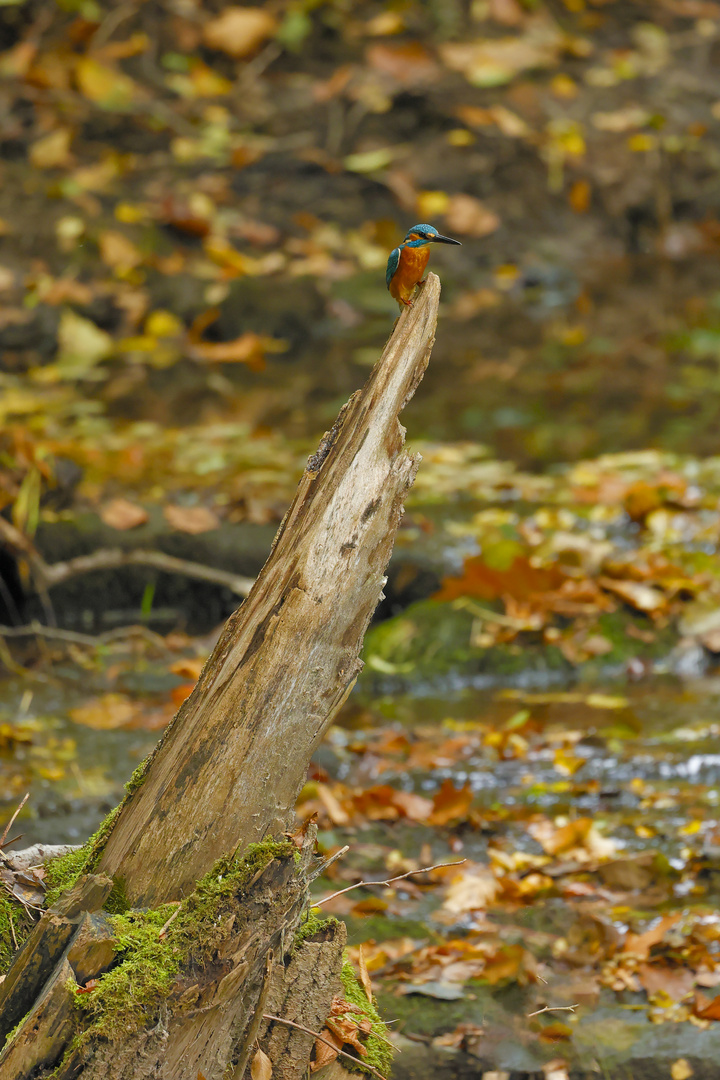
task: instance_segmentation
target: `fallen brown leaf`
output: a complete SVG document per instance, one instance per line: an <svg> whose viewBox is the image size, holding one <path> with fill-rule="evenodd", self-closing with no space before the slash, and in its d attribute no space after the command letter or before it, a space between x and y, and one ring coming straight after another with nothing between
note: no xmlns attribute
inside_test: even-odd
<svg viewBox="0 0 720 1080"><path fill-rule="evenodd" d="M450 778L444 780L439 791L435 795L433 801L433 810L427 820L429 824L440 826L446 825L452 821L462 820L466 819L474 797L471 787L467 782L461 789L456 789Z"/></svg>
<svg viewBox="0 0 720 1080"><path fill-rule="evenodd" d="M472 196L464 194L456 194L451 197L445 215L446 226L450 232L480 238L495 232L501 225L500 219L496 213Z"/></svg>
<svg viewBox="0 0 720 1080"><path fill-rule="evenodd" d="M358 951L358 964L360 981L366 994L368 1000L371 1004L373 999L372 986L364 955L363 946L361 945Z"/></svg>
<svg viewBox="0 0 720 1080"><path fill-rule="evenodd" d="M126 695L114 693L107 693L69 711L69 716L74 722L96 730L111 730L128 726L135 718L138 712L137 705Z"/></svg>
<svg viewBox="0 0 720 1080"><path fill-rule="evenodd" d="M124 498L115 498L108 503L100 510L100 518L107 525L114 529L123 531L133 529L147 522L149 518L148 512L142 507L135 504Z"/></svg>
<svg viewBox="0 0 720 1080"><path fill-rule="evenodd" d="M179 531L194 535L214 530L220 527L220 520L212 510L204 507L183 507L170 504L164 507L163 512L164 517L171 526Z"/></svg>
<svg viewBox="0 0 720 1080"><path fill-rule="evenodd" d="M271 1080L272 1074L272 1062L266 1053L259 1047L252 1060L250 1068L251 1076L252 1080Z"/></svg>

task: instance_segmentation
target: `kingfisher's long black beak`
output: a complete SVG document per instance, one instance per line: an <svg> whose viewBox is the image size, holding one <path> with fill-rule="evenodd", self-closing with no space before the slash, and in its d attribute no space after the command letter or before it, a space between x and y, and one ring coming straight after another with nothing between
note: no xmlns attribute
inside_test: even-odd
<svg viewBox="0 0 720 1080"><path fill-rule="evenodd" d="M462 246L460 242L454 239L441 235L437 235L431 238L433 242L440 242L453 245Z"/></svg>

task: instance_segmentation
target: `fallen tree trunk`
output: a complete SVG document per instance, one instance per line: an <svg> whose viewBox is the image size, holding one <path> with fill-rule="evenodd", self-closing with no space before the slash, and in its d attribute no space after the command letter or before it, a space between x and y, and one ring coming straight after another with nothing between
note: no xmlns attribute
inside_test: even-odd
<svg viewBox="0 0 720 1080"><path fill-rule="evenodd" d="M25 944L0 991L4 1033L17 1022L19 1008L30 1009L0 1057L1 1080L47 1075L128 1080L149 1076L180 1080L242 1080L259 1029L283 1059L282 1080L304 1076L310 1053L307 1031L318 1031L338 993L344 929L334 922L296 948L291 947L304 912L312 863L312 836L306 837L300 852L283 838L312 753L357 679L363 636L379 598L406 494L419 462L406 452L398 415L421 380L432 349L440 286L432 273L412 308L405 311L365 387L350 399L307 467L265 565L242 607L231 617L194 690L151 755L131 780L127 797L87 847L49 865L49 880L74 882L80 897L109 879L113 890L104 902L110 924L82 921L91 904L68 916L63 897ZM263 1009L270 994L275 1009L290 1008L297 1031L268 1031ZM83 995L72 985L78 971L97 982ZM12 999L11 987L25 986L25 997ZM107 951L108 928L116 946ZM91 954L103 958L92 971Z"/></svg>

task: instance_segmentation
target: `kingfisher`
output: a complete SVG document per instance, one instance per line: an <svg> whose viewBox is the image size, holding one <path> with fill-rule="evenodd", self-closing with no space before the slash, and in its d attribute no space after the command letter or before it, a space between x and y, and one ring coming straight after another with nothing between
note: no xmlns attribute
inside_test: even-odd
<svg viewBox="0 0 720 1080"><path fill-rule="evenodd" d="M387 287L392 297L401 304L411 307L413 303L410 298L416 287L422 280L429 258L429 244L437 242L461 246L459 241L439 234L433 226L426 224L417 224L409 230L402 244L391 252L387 264L386 279Z"/></svg>

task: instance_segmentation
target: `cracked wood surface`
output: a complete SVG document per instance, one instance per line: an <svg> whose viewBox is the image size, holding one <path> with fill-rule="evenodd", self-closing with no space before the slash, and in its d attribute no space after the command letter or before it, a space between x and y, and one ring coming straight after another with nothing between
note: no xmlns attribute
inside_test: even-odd
<svg viewBox="0 0 720 1080"><path fill-rule="evenodd" d="M412 308L404 311L365 387L352 396L310 460L265 564L245 602L228 621L192 695L181 708L149 760L144 782L126 798L97 869L123 881L132 905L151 906L186 895L217 858L285 829L312 754L358 677L363 636L381 594L405 496L414 478L420 460L404 451L404 432L397 417L423 377L433 344L440 290L439 278L430 273Z"/></svg>

